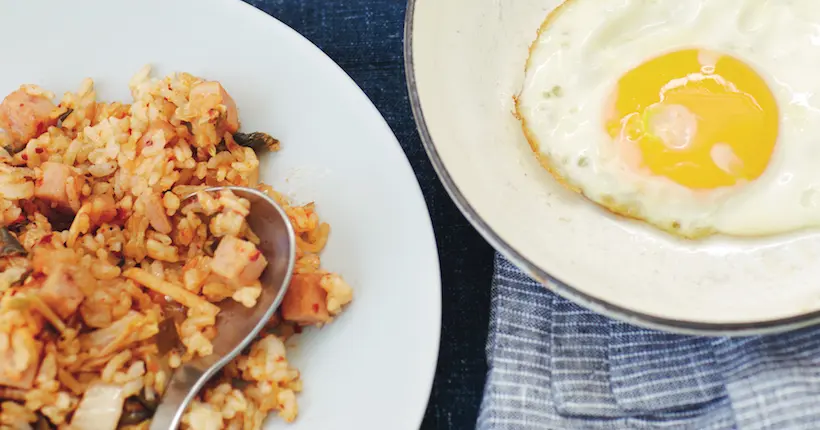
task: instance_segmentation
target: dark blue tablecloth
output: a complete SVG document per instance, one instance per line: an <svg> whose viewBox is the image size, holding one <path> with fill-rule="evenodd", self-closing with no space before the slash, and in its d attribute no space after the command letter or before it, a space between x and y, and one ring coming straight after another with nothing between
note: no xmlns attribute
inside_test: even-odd
<svg viewBox="0 0 820 430"><path fill-rule="evenodd" d="M437 375L422 429L463 429L474 428L486 371L484 348L488 323L493 256L493 250L473 229L457 210L440 184L421 145L409 105L404 75L402 49L403 25L406 3L402 0L246 0L251 4L284 22L309 39L325 52L349 74L372 100L392 128L412 165L427 201L437 239L441 263L443 287L443 306L441 347Z"/></svg>

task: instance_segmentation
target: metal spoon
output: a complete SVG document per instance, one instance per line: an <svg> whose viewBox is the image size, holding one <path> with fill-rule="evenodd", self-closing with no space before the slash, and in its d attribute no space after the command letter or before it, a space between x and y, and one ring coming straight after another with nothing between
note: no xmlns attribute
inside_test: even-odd
<svg viewBox="0 0 820 430"><path fill-rule="evenodd" d="M215 187L204 190L210 193L228 189L238 196L250 200L251 206L247 221L253 231L260 239L259 248L269 263L261 277L262 292L255 307L248 308L232 300L225 300L220 305L221 310L216 319L217 336L212 340L214 354L193 360L180 366L175 372L164 394L152 420L150 430L169 430L177 428L188 405L210 378L248 346L272 316L280 304L290 281L295 262L295 234L284 210L271 198L258 190L242 187Z"/></svg>

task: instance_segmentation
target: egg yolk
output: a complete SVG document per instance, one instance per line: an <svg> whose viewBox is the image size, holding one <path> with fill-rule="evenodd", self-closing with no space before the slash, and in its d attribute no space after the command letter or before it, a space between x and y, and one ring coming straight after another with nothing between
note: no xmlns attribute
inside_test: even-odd
<svg viewBox="0 0 820 430"><path fill-rule="evenodd" d="M619 81L604 121L607 131L625 154L629 154L638 167L648 169L654 174L666 177L679 184L692 189L713 189L756 179L764 172L772 155L778 135L778 112L775 98L766 83L750 66L731 56L698 49L688 49L668 53L650 60L626 73Z"/></svg>

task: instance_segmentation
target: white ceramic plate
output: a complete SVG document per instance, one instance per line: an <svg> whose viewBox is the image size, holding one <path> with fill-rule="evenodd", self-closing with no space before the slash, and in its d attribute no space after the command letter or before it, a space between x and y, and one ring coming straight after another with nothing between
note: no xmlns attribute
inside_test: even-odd
<svg viewBox="0 0 820 430"><path fill-rule="evenodd" d="M238 1L208 0L119 2L106 0L26 2L0 0L0 37L3 41L0 94L7 94L23 83L36 83L59 94L76 89L84 76L95 79L100 99L130 100L127 82L143 64L154 64L157 75L182 70L222 82L238 103L244 130L265 130L283 142L282 152L262 159L262 178L300 201L316 201L320 216L332 225L332 233L323 260L329 270L340 272L355 289L354 304L332 324L319 331L309 330L288 357L303 373L304 393L299 397L300 416L292 427L272 418L268 428L311 429L417 429L424 414L436 364L440 326L440 276L434 238L426 206L411 169L391 131L372 104L347 75L312 44L281 23Z"/></svg>
<svg viewBox="0 0 820 430"><path fill-rule="evenodd" d="M816 231L767 239L682 241L638 223L611 215L561 186L537 163L513 114L512 98L521 88L529 45L535 38L538 27L560 0L411 0L405 37L408 80L415 113L424 144L444 184L467 217L494 246L551 289L594 310L638 324L686 333L741 334L781 331L820 321L820 234Z"/></svg>

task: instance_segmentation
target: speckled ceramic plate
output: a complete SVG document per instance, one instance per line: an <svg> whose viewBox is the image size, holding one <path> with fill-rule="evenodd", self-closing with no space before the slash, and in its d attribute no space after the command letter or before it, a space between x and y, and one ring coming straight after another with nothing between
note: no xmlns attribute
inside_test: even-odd
<svg viewBox="0 0 820 430"><path fill-rule="evenodd" d="M354 303L334 323L320 330L307 330L288 358L302 371L305 392L299 396L300 416L292 426L272 417L266 429L417 429L423 416L436 366L440 324L440 278L436 248L428 213L415 177L393 134L376 109L348 76L316 47L283 24L244 3L229 0L121 1L95 0L23 2L0 0L0 37L3 41L0 93L7 94L23 83L36 83L58 94L77 88L84 76L95 79L100 99L129 100L128 79L145 64L153 64L157 75L182 70L222 82L236 100L245 129L265 131L282 140L282 152L262 158L261 177L300 202L315 201L321 217L333 226L323 261L329 270L340 272L355 289Z"/></svg>
<svg viewBox="0 0 820 430"><path fill-rule="evenodd" d="M424 144L444 184L465 215L496 248L552 290L587 307L610 316L651 327L680 332L710 334L745 334L782 331L816 323L820 318L820 235L815 231L764 239L732 240L721 238L699 241L678 240L645 225L614 216L559 185L536 161L513 114L513 97L521 88L528 48L546 15L561 2L557 0L411 0L407 18L405 49L408 81L414 110Z"/></svg>

